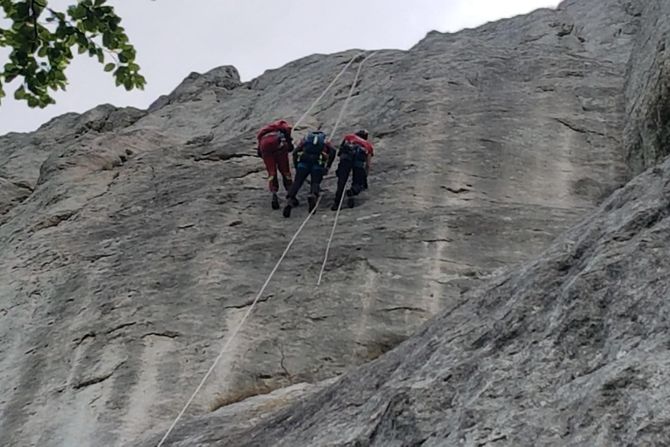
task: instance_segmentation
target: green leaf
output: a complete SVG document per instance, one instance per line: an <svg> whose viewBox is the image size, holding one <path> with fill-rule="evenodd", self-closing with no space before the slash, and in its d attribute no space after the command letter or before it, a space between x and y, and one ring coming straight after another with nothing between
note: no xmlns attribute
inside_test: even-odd
<svg viewBox="0 0 670 447"><path fill-rule="evenodd" d="M4 75L5 79L6 82L8 83L14 80L18 75L18 73L9 73L11 74L6 74Z"/></svg>
<svg viewBox="0 0 670 447"><path fill-rule="evenodd" d="M114 42L113 36L112 34L108 32L104 32L102 36L102 42L104 47L112 49Z"/></svg>
<svg viewBox="0 0 670 447"><path fill-rule="evenodd" d="M21 100L25 98L26 96L26 92L24 86L21 86L16 90L14 94L14 98L17 100Z"/></svg>
<svg viewBox="0 0 670 447"><path fill-rule="evenodd" d="M48 84L48 77L46 72L44 71L38 71L36 74L36 81L41 84L46 85Z"/></svg>
<svg viewBox="0 0 670 447"><path fill-rule="evenodd" d="M85 17L87 9L80 3L79 4L71 6L68 9L68 15L75 20L79 20Z"/></svg>
<svg viewBox="0 0 670 447"><path fill-rule="evenodd" d="M28 3L29 2L21 2L16 5L16 10L14 19L22 21L28 19L30 15L30 7Z"/></svg>
<svg viewBox="0 0 670 447"><path fill-rule="evenodd" d="M119 66L115 73L114 74L117 78L122 79L126 77L128 72L128 68L125 66Z"/></svg>
<svg viewBox="0 0 670 447"><path fill-rule="evenodd" d="M69 5L61 11L47 9L48 0L0 0L0 11L4 12L5 21L0 28L0 48L8 47L9 53L4 71L0 69L0 94L4 83L18 78L21 87L15 93L16 98L26 101L30 107L44 107L55 102L50 95L67 84L65 73L73 58L73 52L86 53L97 58L105 72L112 72L116 86L122 86L127 90L143 88L146 81L141 75L139 65L135 63L136 51L121 24L121 19L107 0L68 0ZM116 53L120 61L106 63L105 50ZM35 30L33 15L41 19Z"/></svg>
<svg viewBox="0 0 670 447"><path fill-rule="evenodd" d="M77 34L72 34L76 36L76 40L78 44L79 45L83 47L88 48L89 42L85 35L82 33L75 33Z"/></svg>

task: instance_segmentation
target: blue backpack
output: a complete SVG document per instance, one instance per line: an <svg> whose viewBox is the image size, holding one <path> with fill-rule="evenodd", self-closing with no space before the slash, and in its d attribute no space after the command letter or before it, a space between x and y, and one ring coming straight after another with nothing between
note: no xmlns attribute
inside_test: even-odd
<svg viewBox="0 0 670 447"><path fill-rule="evenodd" d="M314 132L309 132L305 137L303 141L303 150L305 154L318 157L323 151L325 149L326 137L325 133L318 131Z"/></svg>

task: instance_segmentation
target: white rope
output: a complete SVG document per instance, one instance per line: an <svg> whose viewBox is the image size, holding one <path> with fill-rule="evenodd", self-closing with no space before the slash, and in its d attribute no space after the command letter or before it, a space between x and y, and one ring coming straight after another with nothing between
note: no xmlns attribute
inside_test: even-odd
<svg viewBox="0 0 670 447"><path fill-rule="evenodd" d="M327 262L338 219L345 195L343 190L340 199L327 245L323 261L317 282L317 287L320 286ZM341 110L335 125L331 134L333 136L338 127L342 118L346 107L353 93L364 63L376 53L373 52L364 59L359 66L355 78L348 96Z"/></svg>
<svg viewBox="0 0 670 447"><path fill-rule="evenodd" d="M307 223L316 211L321 200L320 194L314 207L305 219L291 239L281 256L277 262L257 295L232 333L209 369L189 399L170 426L165 434L157 445L157 447L161 447L174 429L179 421L185 413L216 367L226 351L239 332L267 287L285 257L299 235ZM314 107L325 95L335 83L344 73L348 68L363 52L354 56L326 88L322 94L315 100L309 108L299 119L292 129L296 129ZM351 95L360 71L360 66L355 79L349 95ZM341 109L339 120L342 116L343 112ZM345 107L347 102L342 106Z"/></svg>
<svg viewBox="0 0 670 447"><path fill-rule="evenodd" d="M354 91L363 66L367 60L373 56L377 52L373 52L364 59L360 64L357 71L353 82L347 97L339 113L338 117L331 133L329 134L332 138L337 130L342 119L347 106L352 96Z"/></svg>
<svg viewBox="0 0 670 447"><path fill-rule="evenodd" d="M161 447L203 386L232 342L251 313L253 309L263 294L277 270L300 233L314 214L322 197L319 197L313 210L309 213L295 233L269 275L259 292L232 333L209 369L199 384L194 392L173 422L157 446Z"/></svg>
<svg viewBox="0 0 670 447"><path fill-rule="evenodd" d="M317 283L317 287L319 287L321 283L323 274L324 274L325 268L327 262L330 249L336 226L341 209L345 195L343 190L339 203L337 211L334 220L324 257L324 259L319 275Z"/></svg>
<svg viewBox="0 0 670 447"><path fill-rule="evenodd" d="M298 127L316 105L325 95L332 87L337 81L347 70L352 63L360 56L364 54L364 52L360 52L353 57L345 66L340 72L331 82L321 94L310 106L307 110L296 122L293 126L293 130L296 130Z"/></svg>

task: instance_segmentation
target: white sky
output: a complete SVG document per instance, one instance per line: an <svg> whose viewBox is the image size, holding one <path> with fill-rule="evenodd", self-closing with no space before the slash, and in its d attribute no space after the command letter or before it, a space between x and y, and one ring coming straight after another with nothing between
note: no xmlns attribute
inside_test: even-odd
<svg viewBox="0 0 670 447"><path fill-rule="evenodd" d="M102 66L85 56L76 58L68 72L70 84L67 91L56 93L56 104L43 109L30 109L24 103L12 100L16 83L4 86L7 95L0 106L0 135L10 131L31 131L52 117L71 111L82 112L102 103L111 103L118 106L132 105L144 109L161 94L170 93L191 71L204 72L221 65L234 65L239 71L243 80L249 80L263 73L266 69L278 67L292 60L315 53L329 53L355 48L368 49L389 48L408 49L432 30L452 32L501 18L529 12L540 7L557 7L558 0L276 0L109 0L123 19L122 23L138 51L138 62L148 83L144 91L128 91L115 87L111 74L102 72ZM61 7L74 0L50 0L50 7ZM4 65L8 52L0 50L0 64Z"/></svg>

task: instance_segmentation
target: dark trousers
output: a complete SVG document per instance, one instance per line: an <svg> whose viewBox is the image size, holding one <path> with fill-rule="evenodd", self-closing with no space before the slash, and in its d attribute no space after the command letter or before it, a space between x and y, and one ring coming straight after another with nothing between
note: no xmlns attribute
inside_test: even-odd
<svg viewBox="0 0 670 447"><path fill-rule="evenodd" d="M351 173L353 173L352 178L351 195L357 195L365 189L367 188L367 173L365 167L347 158L341 158L339 162L336 174L338 178L338 183L335 197L335 201L339 203Z"/></svg>
<svg viewBox="0 0 670 447"><path fill-rule="evenodd" d="M295 178L291 187L287 195L287 198L295 198L307 177L310 176L310 181L311 185L310 192L313 196L318 196L320 192L320 186L325 170L320 164L316 163L301 162L297 164Z"/></svg>

